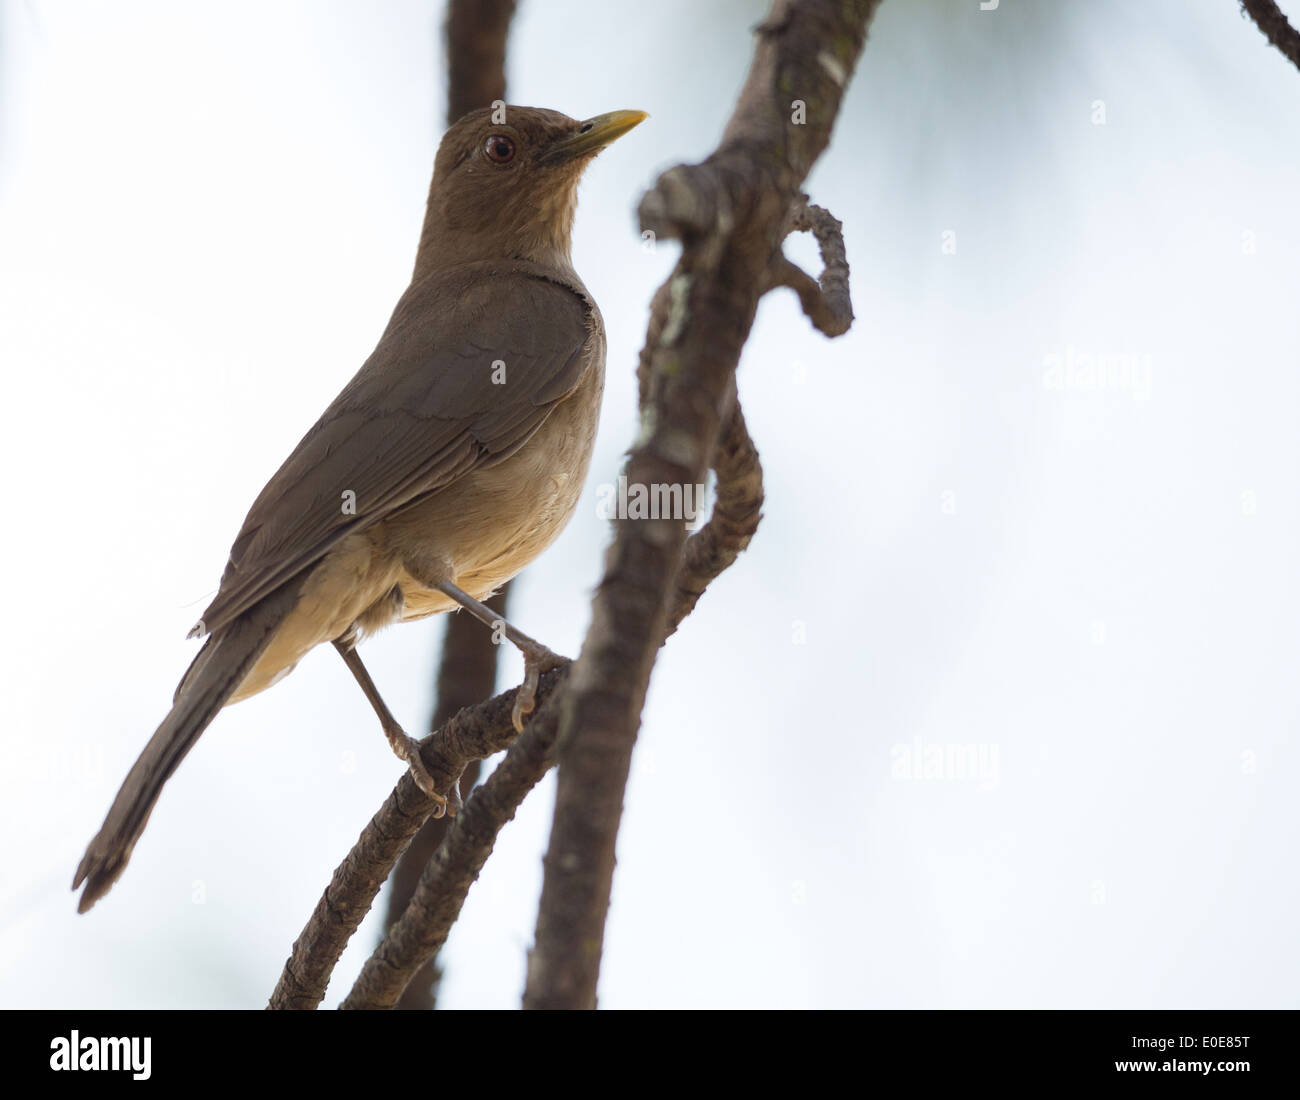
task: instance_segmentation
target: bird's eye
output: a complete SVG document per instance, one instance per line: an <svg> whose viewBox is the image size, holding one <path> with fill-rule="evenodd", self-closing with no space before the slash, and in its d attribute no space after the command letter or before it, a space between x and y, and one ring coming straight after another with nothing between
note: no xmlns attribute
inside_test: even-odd
<svg viewBox="0 0 1300 1100"><path fill-rule="evenodd" d="M497 164L506 164L514 159L516 152L515 142L510 137L500 134L493 134L487 138L484 147L484 152L488 159Z"/></svg>

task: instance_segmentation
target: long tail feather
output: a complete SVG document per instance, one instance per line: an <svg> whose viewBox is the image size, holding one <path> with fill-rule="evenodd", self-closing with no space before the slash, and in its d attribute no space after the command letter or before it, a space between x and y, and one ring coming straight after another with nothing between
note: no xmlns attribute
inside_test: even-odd
<svg viewBox="0 0 1300 1100"><path fill-rule="evenodd" d="M83 914L108 892L123 871L168 778L247 675L273 638L275 631L296 602L297 592L283 589L272 594L208 640L180 683L173 706L124 780L100 830L86 850L73 880L73 890L86 883L77 909Z"/></svg>

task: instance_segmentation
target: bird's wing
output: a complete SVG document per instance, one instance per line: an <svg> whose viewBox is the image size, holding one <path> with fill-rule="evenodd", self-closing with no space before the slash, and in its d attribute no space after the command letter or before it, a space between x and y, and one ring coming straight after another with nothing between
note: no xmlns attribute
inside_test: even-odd
<svg viewBox="0 0 1300 1100"><path fill-rule="evenodd" d="M373 355L333 402L258 496L235 542L217 595L195 630L200 634L219 629L318 560L345 535L373 524L416 497L444 487L477 466L506 458L530 439L556 403L575 391L601 342L599 313L580 285L546 277L517 262L507 265L477 264L428 277L407 289Z"/></svg>

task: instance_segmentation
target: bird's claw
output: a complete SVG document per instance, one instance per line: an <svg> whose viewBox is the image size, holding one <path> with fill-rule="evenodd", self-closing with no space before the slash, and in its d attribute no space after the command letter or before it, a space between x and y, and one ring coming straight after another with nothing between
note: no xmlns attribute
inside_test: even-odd
<svg viewBox="0 0 1300 1100"><path fill-rule="evenodd" d="M528 645L519 645L524 657L525 667L524 679L517 692L512 712L512 722L517 733L522 733L528 716L535 710L537 692L541 675L565 664L565 659L545 646L535 642Z"/></svg>
<svg viewBox="0 0 1300 1100"><path fill-rule="evenodd" d="M455 816L461 806L457 784L453 784L448 796L438 792L434 779L424 764L420 752L420 743L402 731L390 732L389 738L395 753L408 764L412 778L421 791L433 801L434 807L431 816L436 819L446 816Z"/></svg>

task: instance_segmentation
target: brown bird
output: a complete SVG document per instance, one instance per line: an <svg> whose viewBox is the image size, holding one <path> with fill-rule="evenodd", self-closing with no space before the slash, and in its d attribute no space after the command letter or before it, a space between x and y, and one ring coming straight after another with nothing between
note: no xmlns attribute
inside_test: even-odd
<svg viewBox="0 0 1300 1100"><path fill-rule="evenodd" d="M264 690L288 674L308 651L325 641L336 645L378 715L392 748L444 810L416 747L387 709L354 649L357 639L389 623L464 608L516 645L524 654L526 674L513 715L518 729L533 708L538 679L558 658L478 602L518 573L556 538L574 511L589 466L603 389L606 344L601 313L572 266L570 247L579 178L597 152L647 117L640 111L617 111L580 122L555 111L511 106L470 112L447 131L438 150L413 276L374 352L258 495L232 548L217 595L192 632L209 637L176 689L172 707L127 777L75 874L73 889L85 884L78 911L86 912L119 878L166 781L222 706Z"/></svg>

